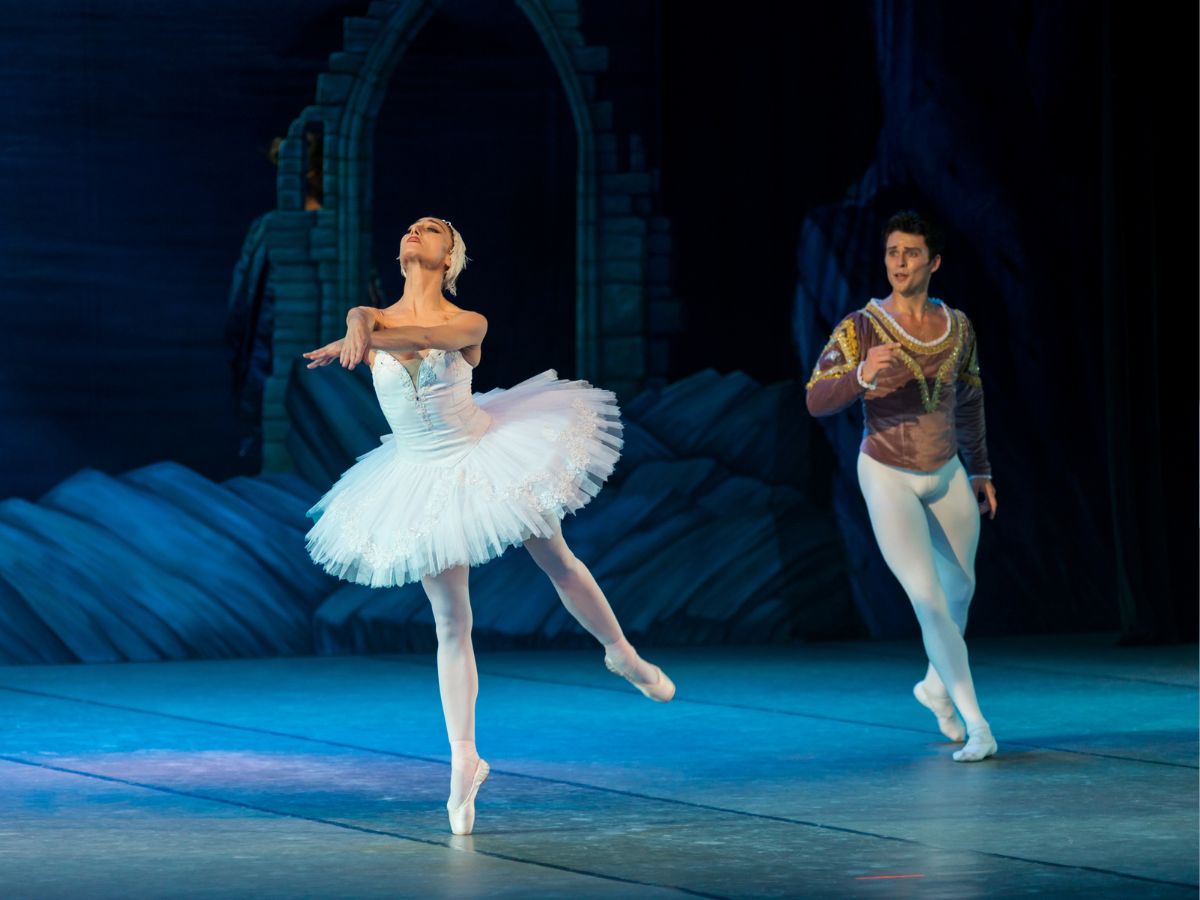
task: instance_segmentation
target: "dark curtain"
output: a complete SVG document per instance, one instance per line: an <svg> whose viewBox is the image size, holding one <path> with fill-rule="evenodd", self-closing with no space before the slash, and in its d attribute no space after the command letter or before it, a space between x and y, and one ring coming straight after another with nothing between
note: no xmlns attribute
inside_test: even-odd
<svg viewBox="0 0 1200 900"><path fill-rule="evenodd" d="M1080 347L1080 384L1090 381L1088 359L1098 360L1104 399L1107 482L1104 486L1111 508L1116 592L1124 640L1129 643L1194 640L1197 632L1197 302L1195 274L1197 239L1197 150L1196 7L1180 7L1169 16L1150 15L1126 4L1110 3L1103 7L1102 242L1101 246L1103 345L1098 355Z"/></svg>
<svg viewBox="0 0 1200 900"><path fill-rule="evenodd" d="M1195 639L1197 619L1196 218L1197 174L1195 9L1151 17L1122 5L1034 4L1013 0L984 7L891 0L875 0L873 18L883 120L873 162L842 200L809 209L798 240L794 333L800 359L810 366L834 323L869 297L887 294L877 243L879 228L890 212L911 205L941 220L950 237L934 291L968 313L979 331L990 444L1002 514L984 527L978 562L978 604L972 610L972 634L1120 630L1126 643ZM857 601L875 636L896 636L914 628L908 606L874 546L852 468L862 428L850 412L821 422L821 433L832 449L833 498Z"/></svg>

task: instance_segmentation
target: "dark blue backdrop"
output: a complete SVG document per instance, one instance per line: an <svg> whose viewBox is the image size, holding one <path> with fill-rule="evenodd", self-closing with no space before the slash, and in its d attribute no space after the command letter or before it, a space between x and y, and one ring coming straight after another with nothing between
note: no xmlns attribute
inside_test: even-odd
<svg viewBox="0 0 1200 900"><path fill-rule="evenodd" d="M223 334L231 272L250 220L274 205L274 171L264 153L311 97L315 78L339 42L341 17L361 5L311 0L250 3L61 2L0 5L0 100L6 115L0 145L0 317L7 348L0 362L0 459L0 496L35 496L83 465L118 471L160 459L176 459L215 477L250 469L250 463L239 459Z"/></svg>
<svg viewBox="0 0 1200 900"><path fill-rule="evenodd" d="M806 7L801 30L782 27L768 13L710 18L683 4L584 3L584 31L611 49L613 106L662 171L663 201L675 237L674 282L688 314L672 358L675 378L707 366L768 380L804 376L812 362L792 341L804 222L825 221L874 161L901 162L905 179L875 204L925 203L952 223L951 251L937 291L973 315L987 350L990 429L1009 504L982 565L1008 568L1005 591L1022 590L1026 606L1047 605L1038 627L1120 622L1132 637L1194 635L1196 441L1193 355L1196 163L1195 9L1152 17L1112 4L920 4L918 33L897 37L878 26L903 3L865 2ZM240 458L223 332L231 271L249 222L274 204L274 172L264 152L313 96L315 78L340 42L342 17L363 11L365 2L147 3L65 1L41 5L0 2L0 95L6 114L0 145L0 312L6 351L0 361L0 496L35 497L84 465L115 473L163 458L179 461L214 479L254 470L255 460ZM490 1L455 34L431 31L396 72L434 93L443 82L409 63L464 60L443 85L461 94L491 76L497 93L526 98L530 148L499 146L494 161L513 185L537 188L536 210L549 221L569 221L570 137L555 90L540 90L531 34ZM379 265L391 264L392 230L437 204L388 170L377 170ZM491 271L508 293L535 245L515 240L500 214L480 221L473 248L506 266ZM558 267L530 301L521 330L550 347L571 327L545 303L571 281L569 267ZM401 94L391 93L379 133L409 159L424 143L405 124ZM821 503L839 448L813 430L811 493ZM888 52L917 53L919 77L911 84L893 84L878 68ZM886 290L868 254L853 270L862 296ZM907 92L935 99L920 115L896 117L896 101ZM550 256L569 259L569 228L554 229L544 246ZM1023 560L1037 557L1044 576L1022 586ZM465 180L454 207L497 174ZM489 30L498 26L505 51L488 58ZM735 235L729 255L712 250L721 235ZM464 111L490 102L483 91L464 102Z"/></svg>

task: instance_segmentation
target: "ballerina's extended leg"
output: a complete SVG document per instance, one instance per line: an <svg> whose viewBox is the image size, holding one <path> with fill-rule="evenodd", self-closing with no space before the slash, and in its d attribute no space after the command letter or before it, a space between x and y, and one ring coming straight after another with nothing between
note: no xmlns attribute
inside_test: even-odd
<svg viewBox="0 0 1200 900"><path fill-rule="evenodd" d="M627 679L645 695L660 702L667 702L674 696L675 686L660 668L642 659L626 638L607 599L587 567L571 553L556 522L554 535L549 538L531 538L524 545L537 564L548 577L565 608L584 628L604 646L606 666L613 672Z"/></svg>
<svg viewBox="0 0 1200 900"><path fill-rule="evenodd" d="M468 834L473 830L475 796L489 772L488 764L478 756L475 743L475 703L478 691L478 678L471 637L472 619L468 588L468 568L459 566L421 580L431 604L438 641L437 662L440 694L451 751L451 789L447 804L452 830L457 834Z"/></svg>

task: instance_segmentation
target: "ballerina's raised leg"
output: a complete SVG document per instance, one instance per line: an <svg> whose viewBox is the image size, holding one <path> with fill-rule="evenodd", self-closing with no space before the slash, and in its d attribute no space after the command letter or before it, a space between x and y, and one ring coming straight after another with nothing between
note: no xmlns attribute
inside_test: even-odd
<svg viewBox="0 0 1200 900"><path fill-rule="evenodd" d="M675 685L659 667L643 660L625 636L607 599L586 565L573 554L563 537L560 525L556 520L553 535L548 538L531 538L523 544L537 564L548 577L565 608L605 648L605 663L609 670L627 679L646 696L660 702L668 702L675 694Z"/></svg>
<svg viewBox="0 0 1200 900"><path fill-rule="evenodd" d="M450 795L447 806L452 831L456 834L470 834L473 828L475 795L490 771L488 765L478 754L475 742L475 704L478 692L478 677L471 635L473 620L469 597L467 566L457 566L421 580L431 604L438 642L437 663L440 695L452 754Z"/></svg>

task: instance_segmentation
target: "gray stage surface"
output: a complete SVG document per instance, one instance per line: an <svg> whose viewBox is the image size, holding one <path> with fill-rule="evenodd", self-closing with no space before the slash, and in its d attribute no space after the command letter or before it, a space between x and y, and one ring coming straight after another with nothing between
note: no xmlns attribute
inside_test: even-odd
<svg viewBox="0 0 1200 900"><path fill-rule="evenodd" d="M976 680L1002 754L983 764L955 764L931 717L909 694L924 665L917 644L812 644L783 647L646 651L678 681L678 697L666 707L649 702L602 668L600 652L522 652L480 654L479 745L494 773L480 794L475 835L451 837L443 808L449 766L432 657L352 657L0 668L0 897L460 897L613 896L994 897L1017 896L1194 897L1197 893L1197 648L1115 648L1111 635L973 641Z"/></svg>

